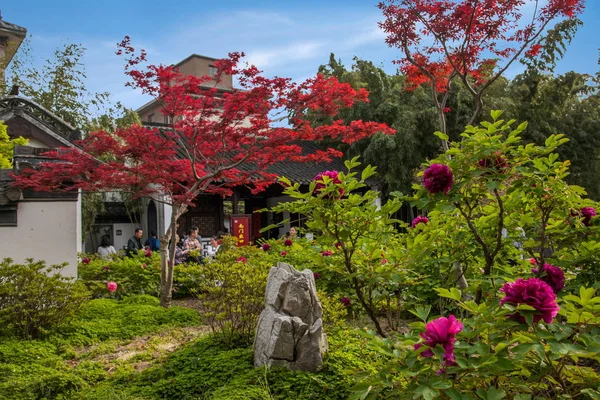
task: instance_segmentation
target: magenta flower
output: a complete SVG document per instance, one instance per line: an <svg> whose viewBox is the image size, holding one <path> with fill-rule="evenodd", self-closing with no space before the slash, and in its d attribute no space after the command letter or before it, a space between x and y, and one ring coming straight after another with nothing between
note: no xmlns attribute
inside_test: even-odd
<svg viewBox="0 0 600 400"><path fill-rule="evenodd" d="M287 254L287 252L285 251L281 251L280 254L280 256L286 256Z"/></svg>
<svg viewBox="0 0 600 400"><path fill-rule="evenodd" d="M329 183L337 184L341 184L341 180L339 179L339 175L338 171L326 171L318 174L313 178L313 181L316 181L316 185L313 194L316 195L320 193L326 186L326 185L323 179L326 175L332 181ZM338 190L340 199L343 196L344 190L340 188Z"/></svg>
<svg viewBox="0 0 600 400"><path fill-rule="evenodd" d="M243 263L247 262L247 259L245 257L241 256L236 260L236 262L240 262Z"/></svg>
<svg viewBox="0 0 600 400"><path fill-rule="evenodd" d="M144 263L140 266L144 269L146 269L147 268L147 264Z"/></svg>
<svg viewBox="0 0 600 400"><path fill-rule="evenodd" d="M321 275L319 273L315 272L313 274L314 279L316 280L321 278Z"/></svg>
<svg viewBox="0 0 600 400"><path fill-rule="evenodd" d="M107 272L111 270L110 269L108 266L103 266L102 269Z"/></svg>
<svg viewBox="0 0 600 400"><path fill-rule="evenodd" d="M447 165L439 164L431 164L431 166L424 172L423 181L425 187L429 193L434 194L443 192L445 195L449 192L453 184L454 179L451 170Z"/></svg>
<svg viewBox="0 0 600 400"><path fill-rule="evenodd" d="M434 354L433 349L439 344L445 349L444 360L444 365L448 366L455 365L454 350L454 344L456 340L456 336L463 328L463 324L452 315L447 318L445 317L441 317L426 324L425 331L419 335L424 339L424 344L430 347L419 354L423 357L432 357ZM417 350L424 345L420 343L414 345L415 350Z"/></svg>
<svg viewBox="0 0 600 400"><path fill-rule="evenodd" d="M145 251L145 256L147 257L151 257L152 253L152 251L150 249L146 248Z"/></svg>
<svg viewBox="0 0 600 400"><path fill-rule="evenodd" d="M525 304L537 310L538 314L534 315L534 322L538 322L542 319L547 323L552 323L554 317L558 314L559 308L556 302L556 295L550 286L545 282L538 278L520 279L514 282L506 283L500 290L507 295L501 300L501 304L507 303L517 307L520 304ZM520 322L525 322L525 318L517 313L509 317L515 318Z"/></svg>
<svg viewBox="0 0 600 400"><path fill-rule="evenodd" d="M262 246L262 250L265 251L266 251L270 250L271 246L269 243L264 243Z"/></svg>
<svg viewBox="0 0 600 400"><path fill-rule="evenodd" d="M339 249L340 248L344 245L343 244L342 242L336 242L335 245L335 247Z"/></svg>
<svg viewBox="0 0 600 400"><path fill-rule="evenodd" d="M585 226L590 226L591 223L591 219L597 215L594 207L583 207L580 212L583 217L583 221L582 221Z"/></svg>
<svg viewBox="0 0 600 400"><path fill-rule="evenodd" d="M414 228L419 224L421 223L426 224L430 221L429 220L427 217L419 215L412 221L411 226L413 228Z"/></svg>
<svg viewBox="0 0 600 400"><path fill-rule="evenodd" d="M563 271L559 268L550 264L544 264L542 274L543 275L538 278L545 282L551 287L555 294L559 293L564 287L565 283L565 276ZM539 270L538 268L532 268L531 272L537 275Z"/></svg>
<svg viewBox="0 0 600 400"><path fill-rule="evenodd" d="M83 264L88 264L90 263L90 259L86 257L87 258L83 258L82 261Z"/></svg>
<svg viewBox="0 0 600 400"><path fill-rule="evenodd" d="M285 246L292 246L293 244L292 240L290 239L286 239L284 243Z"/></svg>
<svg viewBox="0 0 600 400"><path fill-rule="evenodd" d="M341 303L346 307L349 307L351 305L351 301L350 298L346 297L344 297L340 299Z"/></svg>
<svg viewBox="0 0 600 400"><path fill-rule="evenodd" d="M384 259L381 260L381 261L382 266L383 264L387 264L388 262L388 260L384 258Z"/></svg>
<svg viewBox="0 0 600 400"><path fill-rule="evenodd" d="M110 292L114 292L116 291L118 287L117 283L111 281L107 283L107 290Z"/></svg>
<svg viewBox="0 0 600 400"><path fill-rule="evenodd" d="M333 254L334 253L330 250L324 250L326 251L322 251L321 254L323 256L332 256Z"/></svg>

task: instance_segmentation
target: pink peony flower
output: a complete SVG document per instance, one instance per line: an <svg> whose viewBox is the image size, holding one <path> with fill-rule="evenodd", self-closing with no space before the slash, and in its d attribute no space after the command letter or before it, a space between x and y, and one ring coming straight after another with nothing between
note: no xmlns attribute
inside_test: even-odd
<svg viewBox="0 0 600 400"><path fill-rule="evenodd" d="M290 239L286 239L284 243L285 246L292 246L293 244L292 240Z"/></svg>
<svg viewBox="0 0 600 400"><path fill-rule="evenodd" d="M280 254L280 256L286 256L287 254L287 252L285 251L281 251Z"/></svg>
<svg viewBox="0 0 600 400"><path fill-rule="evenodd" d="M539 264L537 264L537 260L535 258L531 258L527 261L531 262L529 263L536 266Z"/></svg>
<svg viewBox="0 0 600 400"><path fill-rule="evenodd" d="M262 250L265 251L266 251L270 250L271 246L269 243L264 243L262 246Z"/></svg>
<svg viewBox="0 0 600 400"><path fill-rule="evenodd" d="M350 298L346 297L344 297L340 299L341 303L346 307L349 307L351 305L351 301Z"/></svg>
<svg viewBox="0 0 600 400"><path fill-rule="evenodd" d="M314 279L316 280L321 278L321 275L319 273L315 272L313 274Z"/></svg>
<svg viewBox="0 0 600 400"><path fill-rule="evenodd" d="M90 263L90 259L86 257L87 258L83 258L82 261L83 264L88 264Z"/></svg>
<svg viewBox="0 0 600 400"><path fill-rule="evenodd" d="M384 259L381 260L381 263L382 265L388 263L388 260L384 258Z"/></svg>
<svg viewBox="0 0 600 400"><path fill-rule="evenodd" d="M421 223L426 224L430 221L429 220L427 217L419 215L412 221L411 226L413 228L414 228L419 224Z"/></svg>
<svg viewBox="0 0 600 400"><path fill-rule="evenodd" d="M118 287L117 283L111 281L107 283L107 290L110 292L114 292L116 291Z"/></svg>
<svg viewBox="0 0 600 400"><path fill-rule="evenodd" d="M425 187L429 193L434 194L443 192L445 195L449 192L452 186L453 182L453 175L450 169L447 165L439 164L432 164L424 173L423 182Z"/></svg>
<svg viewBox="0 0 600 400"><path fill-rule="evenodd" d="M583 217L583 221L582 221L585 226L590 226L591 223L591 219L597 215L594 207L583 207L580 212Z"/></svg>
<svg viewBox="0 0 600 400"><path fill-rule="evenodd" d="M236 262L240 262L243 263L247 262L247 259L245 257L241 256L236 260Z"/></svg>
<svg viewBox="0 0 600 400"><path fill-rule="evenodd" d="M152 255L152 251L150 249L146 248L145 251L145 256L147 257L151 257Z"/></svg>
<svg viewBox="0 0 600 400"><path fill-rule="evenodd" d="M144 263L140 266L144 269L146 269L147 268L147 264Z"/></svg>
<svg viewBox="0 0 600 400"><path fill-rule="evenodd" d="M421 357L432 357L434 354L432 350L434 348L439 344L445 349L444 360L445 365L455 365L454 350L454 344L456 340L456 336L463 328L463 324L452 315L447 318L445 317L441 317L426 324L425 331L419 335L424 339L424 344L430 348L420 353ZM424 345L423 344L419 343L414 345L415 350L417 350Z"/></svg>
<svg viewBox="0 0 600 400"><path fill-rule="evenodd" d="M500 290L507 295L501 300L501 304L507 303L517 307L520 304L525 304L537 310L539 314L534 315L534 322L538 322L542 319L547 323L552 323L554 317L558 314L559 308L556 302L556 295L547 283L537 278L521 279L521 278L514 282L506 283ZM517 313L510 316L515 318L520 322L525 322L525 319Z"/></svg>
<svg viewBox="0 0 600 400"><path fill-rule="evenodd" d="M313 178L313 181L316 181L316 185L313 194L316 195L320 193L324 189L326 185L323 180L325 176L331 179L330 183L337 184L341 184L341 180L339 179L339 175L338 171L326 171L318 174ZM338 190L340 199L343 196L344 190L340 188Z"/></svg>
<svg viewBox="0 0 600 400"><path fill-rule="evenodd" d="M545 282L551 287L555 294L559 293L564 287L565 281L565 276L563 271L559 268L550 264L544 264L543 268L542 275L539 279ZM533 268L531 272L537 275L539 270L538 268Z"/></svg>
<svg viewBox="0 0 600 400"><path fill-rule="evenodd" d="M322 251L321 254L323 256L329 256L333 255L333 252L330 250L324 250L326 251Z"/></svg>

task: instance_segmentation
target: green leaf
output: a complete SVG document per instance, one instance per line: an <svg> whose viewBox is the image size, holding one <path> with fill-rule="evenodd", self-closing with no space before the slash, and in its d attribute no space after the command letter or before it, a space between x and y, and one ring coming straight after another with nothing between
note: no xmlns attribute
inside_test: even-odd
<svg viewBox="0 0 600 400"><path fill-rule="evenodd" d="M421 397L422 397L427 400L432 400L436 397L438 396L439 392L425 385L420 385L415 391L413 397L413 399L417 399Z"/></svg>
<svg viewBox="0 0 600 400"><path fill-rule="evenodd" d="M594 400L600 400L600 392L597 391L592 389L583 389L582 391L581 389L581 393L588 395L589 397L590 398Z"/></svg>
<svg viewBox="0 0 600 400"><path fill-rule="evenodd" d="M529 394L517 394L516 396L515 394L514 400L531 400L531 395Z"/></svg>
<svg viewBox="0 0 600 400"><path fill-rule="evenodd" d="M414 310L409 310L411 313L421 319L421 320L426 322L431 310L431 305L428 305L424 307L417 306Z"/></svg>
<svg viewBox="0 0 600 400"><path fill-rule="evenodd" d="M501 110L492 110L491 113L492 118L494 121L498 120L503 113L503 111Z"/></svg>
<svg viewBox="0 0 600 400"><path fill-rule="evenodd" d="M461 300L462 294L460 290L456 288L451 288L450 290L443 288L435 288L435 290L441 298L442 297L449 298L454 300L459 301Z"/></svg>
<svg viewBox="0 0 600 400"><path fill-rule="evenodd" d="M435 133L434 131L434 135L443 140L449 140L449 136L440 131L436 131Z"/></svg>
<svg viewBox="0 0 600 400"><path fill-rule="evenodd" d="M477 390L477 394L483 399L488 400L498 400L502 399L506 396L506 392L504 390L495 388L496 387L491 387L486 391L482 389Z"/></svg>
<svg viewBox="0 0 600 400"><path fill-rule="evenodd" d="M369 164L365 168L362 172L361 177L361 181L364 181L370 177L376 174L376 167Z"/></svg>

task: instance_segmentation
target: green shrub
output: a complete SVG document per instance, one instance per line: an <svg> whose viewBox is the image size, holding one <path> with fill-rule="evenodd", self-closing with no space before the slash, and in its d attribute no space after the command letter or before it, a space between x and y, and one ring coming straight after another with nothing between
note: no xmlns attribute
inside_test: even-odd
<svg viewBox="0 0 600 400"><path fill-rule="evenodd" d="M134 294L146 294L158 297L160 282L160 254L156 252L148 253L142 250L131 257L124 257L118 253L107 258L103 258L95 255L82 254L78 267L78 275L92 293L93 298L107 297L112 298L118 298ZM112 281L118 284L117 292L112 293L107 290L107 283Z"/></svg>
<svg viewBox="0 0 600 400"><path fill-rule="evenodd" d="M0 264L0 332L15 334L25 339L37 338L48 331L69 321L80 307L88 300L89 294L82 283L62 276L58 272L65 265L46 267L45 261L35 261L28 259L25 264L14 264L11 259L4 259Z"/></svg>
<svg viewBox="0 0 600 400"><path fill-rule="evenodd" d="M265 257L262 250L254 247L232 248L220 254L217 260L203 265L191 265L178 267L177 280L202 301L204 320L222 342L231 345L247 344L252 342L258 317L264 306L264 299L267 276L273 263L269 257ZM247 261L237 260L242 256Z"/></svg>
<svg viewBox="0 0 600 400"><path fill-rule="evenodd" d="M109 398L122 399L170 399L174 400L219 399L237 400L296 399L346 400L350 393L348 389L354 382L354 373L360 370L375 371L382 368L384 357L367 347L368 339L355 331L346 329L338 331L330 336L330 350L325 357L323 369L316 373L295 372L280 368L267 369L254 367L252 347L231 349L214 336L203 337L171 355L163 365L158 365L138 374L126 375L109 380L94 390L85 392L84 398L90 400Z"/></svg>
<svg viewBox="0 0 600 400"><path fill-rule="evenodd" d="M419 334L425 330L430 308L422 308L414 312L422 317L423 322L412 324L416 329L397 341L377 338L372 339L382 354L388 354L390 362L380 373L370 372L371 377L356 388L357 397L390 386L407 388L397 394L397 399L434 398L469 399L547 399L600 398L600 297L594 297L595 289L580 288L579 295L562 295L560 313L552 323L533 323L534 308L522 305L518 307L508 305L501 306L498 299L477 305L474 301L461 301L461 291L440 290L440 294L456 303L459 308L467 312L468 317L458 319L463 328L456 335L456 341L443 348L439 345L432 349L434 354L430 357L423 356L424 352L416 351L414 345L418 342L428 350ZM443 354L451 348L456 362L446 362ZM524 318L521 323L514 317L516 313ZM442 338L445 332L435 338Z"/></svg>

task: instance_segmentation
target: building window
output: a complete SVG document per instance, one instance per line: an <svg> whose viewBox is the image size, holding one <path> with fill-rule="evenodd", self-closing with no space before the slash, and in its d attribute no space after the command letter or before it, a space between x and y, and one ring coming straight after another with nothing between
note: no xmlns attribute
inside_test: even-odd
<svg viewBox="0 0 600 400"><path fill-rule="evenodd" d="M0 226L17 226L17 205L9 205L7 206L0 206Z"/></svg>
<svg viewBox="0 0 600 400"><path fill-rule="evenodd" d="M209 74L212 76L216 75L218 71L218 69L213 65L209 65Z"/></svg>
<svg viewBox="0 0 600 400"><path fill-rule="evenodd" d="M150 114L149 116L148 114L148 122L152 123L154 119L154 114Z"/></svg>

